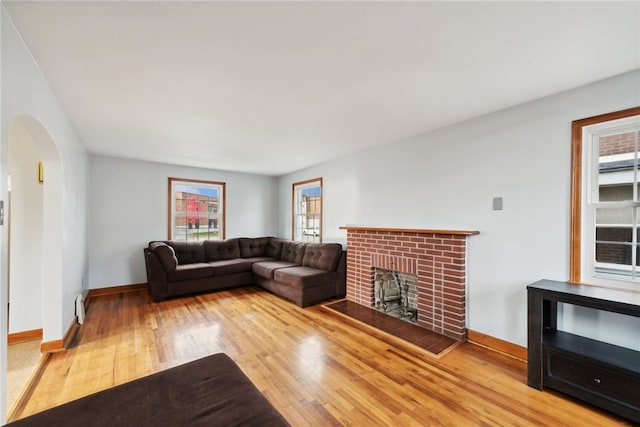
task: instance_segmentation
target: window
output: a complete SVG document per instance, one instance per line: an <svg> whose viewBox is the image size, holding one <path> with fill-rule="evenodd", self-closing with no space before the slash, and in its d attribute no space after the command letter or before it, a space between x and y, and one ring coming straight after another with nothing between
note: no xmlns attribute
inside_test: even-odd
<svg viewBox="0 0 640 427"><path fill-rule="evenodd" d="M170 240L189 241L225 239L225 183L174 178L168 178L169 203L169 221L168 234Z"/></svg>
<svg viewBox="0 0 640 427"><path fill-rule="evenodd" d="M293 228L292 232L293 240L315 242L321 242L322 214L322 177L310 180L304 181L293 184L293 212L292 216Z"/></svg>
<svg viewBox="0 0 640 427"><path fill-rule="evenodd" d="M570 281L577 283L585 282L627 288L637 288L640 281L640 107L575 121L572 130L572 175Z"/></svg>

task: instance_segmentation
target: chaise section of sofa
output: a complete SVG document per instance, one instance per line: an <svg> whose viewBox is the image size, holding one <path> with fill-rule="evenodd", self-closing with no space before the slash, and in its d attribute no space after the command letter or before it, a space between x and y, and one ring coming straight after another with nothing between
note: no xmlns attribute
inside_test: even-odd
<svg viewBox="0 0 640 427"><path fill-rule="evenodd" d="M302 308L328 298L327 295L336 296L343 296L346 290L346 277L341 277L341 271L346 270L346 266L341 245L329 243L324 244L293 242L284 242L281 260L253 264L254 279L257 284L270 291L293 301ZM340 265L341 259L344 265Z"/></svg>
<svg viewBox="0 0 640 427"><path fill-rule="evenodd" d="M254 284L305 307L329 298L344 297L346 290L346 257L341 245L333 243L307 243L268 237L260 237L197 242L153 241L144 250L148 284L154 301L160 301L172 297Z"/></svg>

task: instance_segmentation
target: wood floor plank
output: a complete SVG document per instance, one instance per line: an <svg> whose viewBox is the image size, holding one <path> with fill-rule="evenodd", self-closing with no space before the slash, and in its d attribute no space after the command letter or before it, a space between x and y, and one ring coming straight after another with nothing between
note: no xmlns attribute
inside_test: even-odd
<svg viewBox="0 0 640 427"><path fill-rule="evenodd" d="M363 326L356 326L319 305L303 309L262 290L250 287L153 303L145 290L93 297L73 347L64 352L51 355L47 367L19 417L25 416L118 384L218 352L226 352L293 426L352 426L497 425L520 426L559 425L619 426L632 424L611 414L548 391L541 392L526 385L526 363L469 343L462 344L438 358L413 346L391 342Z"/></svg>

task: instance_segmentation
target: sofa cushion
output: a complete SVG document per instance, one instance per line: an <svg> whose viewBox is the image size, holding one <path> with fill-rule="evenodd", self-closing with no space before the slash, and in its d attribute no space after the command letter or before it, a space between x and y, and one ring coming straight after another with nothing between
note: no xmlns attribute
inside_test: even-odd
<svg viewBox="0 0 640 427"><path fill-rule="evenodd" d="M326 243L322 244L318 243L309 243L306 244L304 256L302 261L302 265L327 271L335 271L336 269L342 253L342 245L335 243Z"/></svg>
<svg viewBox="0 0 640 427"><path fill-rule="evenodd" d="M212 261L207 264L212 267L214 271L214 276L220 276L251 271L251 262L245 260L240 258L235 259Z"/></svg>
<svg viewBox="0 0 640 427"><path fill-rule="evenodd" d="M165 271L171 271L175 270L178 264L178 260L175 253L174 249L170 246L165 243L161 242L153 242L149 244L149 248L157 255Z"/></svg>
<svg viewBox="0 0 640 427"><path fill-rule="evenodd" d="M322 286L334 284L337 279L337 273L333 272L327 272L323 270L313 268L304 266L296 266L293 267L277 269L274 273L274 280L295 288L300 289L310 288L318 286Z"/></svg>
<svg viewBox="0 0 640 427"><path fill-rule="evenodd" d="M207 262L238 258L240 257L239 239L235 238L234 239L222 240L208 240L204 242L205 253Z"/></svg>
<svg viewBox="0 0 640 427"><path fill-rule="evenodd" d="M292 262L298 265L302 265L302 260L304 256L305 243L294 241L282 241L282 250L280 258L281 260Z"/></svg>
<svg viewBox="0 0 640 427"><path fill-rule="evenodd" d="M297 264L291 262L279 260L280 261L275 261L257 262L252 265L252 272L257 275L266 279L274 279L274 273L277 269L296 266Z"/></svg>
<svg viewBox="0 0 640 427"><path fill-rule="evenodd" d="M178 265L176 269L167 273L167 280L171 282L203 278L213 276L214 272L213 268L209 265L205 263L191 263L193 264Z"/></svg>
<svg viewBox="0 0 640 427"><path fill-rule="evenodd" d="M281 239L273 238L269 238L267 245L265 249L265 256L273 258L280 259L282 254L282 246L283 242Z"/></svg>
<svg viewBox="0 0 640 427"><path fill-rule="evenodd" d="M265 250L269 241L269 237L264 237L262 238L239 238L238 240L240 252L240 256L243 258L257 257L265 255Z"/></svg>
<svg viewBox="0 0 640 427"><path fill-rule="evenodd" d="M259 262L276 261L280 260L270 257L263 256L261 257L256 257L244 258L243 257L244 261L251 263L251 264Z"/></svg>
<svg viewBox="0 0 640 427"><path fill-rule="evenodd" d="M202 242L192 242L172 241L168 241L167 244L173 248L179 265L205 262L204 250Z"/></svg>

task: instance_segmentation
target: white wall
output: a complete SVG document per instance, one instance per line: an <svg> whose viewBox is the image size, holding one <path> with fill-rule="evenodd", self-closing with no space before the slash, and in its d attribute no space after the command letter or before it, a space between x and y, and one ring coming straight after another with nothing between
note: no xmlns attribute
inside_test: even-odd
<svg viewBox="0 0 640 427"><path fill-rule="evenodd" d="M640 72L635 72L546 98L324 163L280 178L280 236L291 236L291 183L317 177L323 177L323 241L346 242L346 232L338 228L345 224L393 227L479 230L480 234L469 239L469 276L468 327L473 330L521 345L526 347L526 284L542 279L568 280L571 121L578 119L640 105ZM636 328L629 327L620 337L625 345L640 348L640 322L632 322ZM492 211L492 199L495 195L504 198L504 211ZM606 331L595 331L597 336L607 336Z"/></svg>
<svg viewBox="0 0 640 427"><path fill-rule="evenodd" d="M275 235L277 231L277 180L273 177L213 170L114 158L95 155L91 157L89 251L90 267L89 288L98 288L147 282L143 251L150 241L167 239L168 221L168 177L226 182L226 237L251 237Z"/></svg>
<svg viewBox="0 0 640 427"><path fill-rule="evenodd" d="M65 113L14 26L6 10L2 7L2 32L1 36L2 72L2 119L0 125L2 132L2 149L0 155L0 200L6 200L7 151L8 129L17 121L24 125L31 135L45 164L44 204L47 214L44 219L44 254L43 267L45 271L43 321L44 342L62 339L75 317L74 297L83 290L83 279L87 272L87 242L86 238L87 210L88 153L70 123ZM0 275L2 292L6 292L6 265L2 264ZM6 227L2 227L2 260L6 262ZM55 238L48 238L53 229Z"/></svg>
<svg viewBox="0 0 640 427"><path fill-rule="evenodd" d="M43 185L37 181L37 169L40 158L33 140L25 128L18 123L9 129L9 173L11 177L11 187L10 206L7 225L10 229L10 257L9 264L10 308L9 333L29 331L42 328L43 320L42 304L43 300L43 261L42 257L43 247Z"/></svg>
<svg viewBox="0 0 640 427"><path fill-rule="evenodd" d="M7 340L1 339L0 342L0 424L6 423L7 401L6 372L7 364ZM8 296L7 288L8 282L3 283L0 278L0 314L1 318L7 318ZM0 275L8 269L8 260L2 256L6 251L4 238L0 232ZM8 333L8 326L6 322L0 322L0 337L5 337ZM0 19L0 45L1 47L3 36L3 28L2 19ZM0 146L0 176L4 174L1 166L2 162L2 155L3 151ZM0 53L0 81L2 81L3 74L2 67L2 56ZM0 135L4 135L5 128L1 119L0 122ZM2 84L0 84L0 100L2 99ZM0 117L2 116L2 104L0 101ZM4 9L0 7L0 15L4 13ZM0 177L0 190L2 187L2 182ZM0 145L2 141L0 138Z"/></svg>

